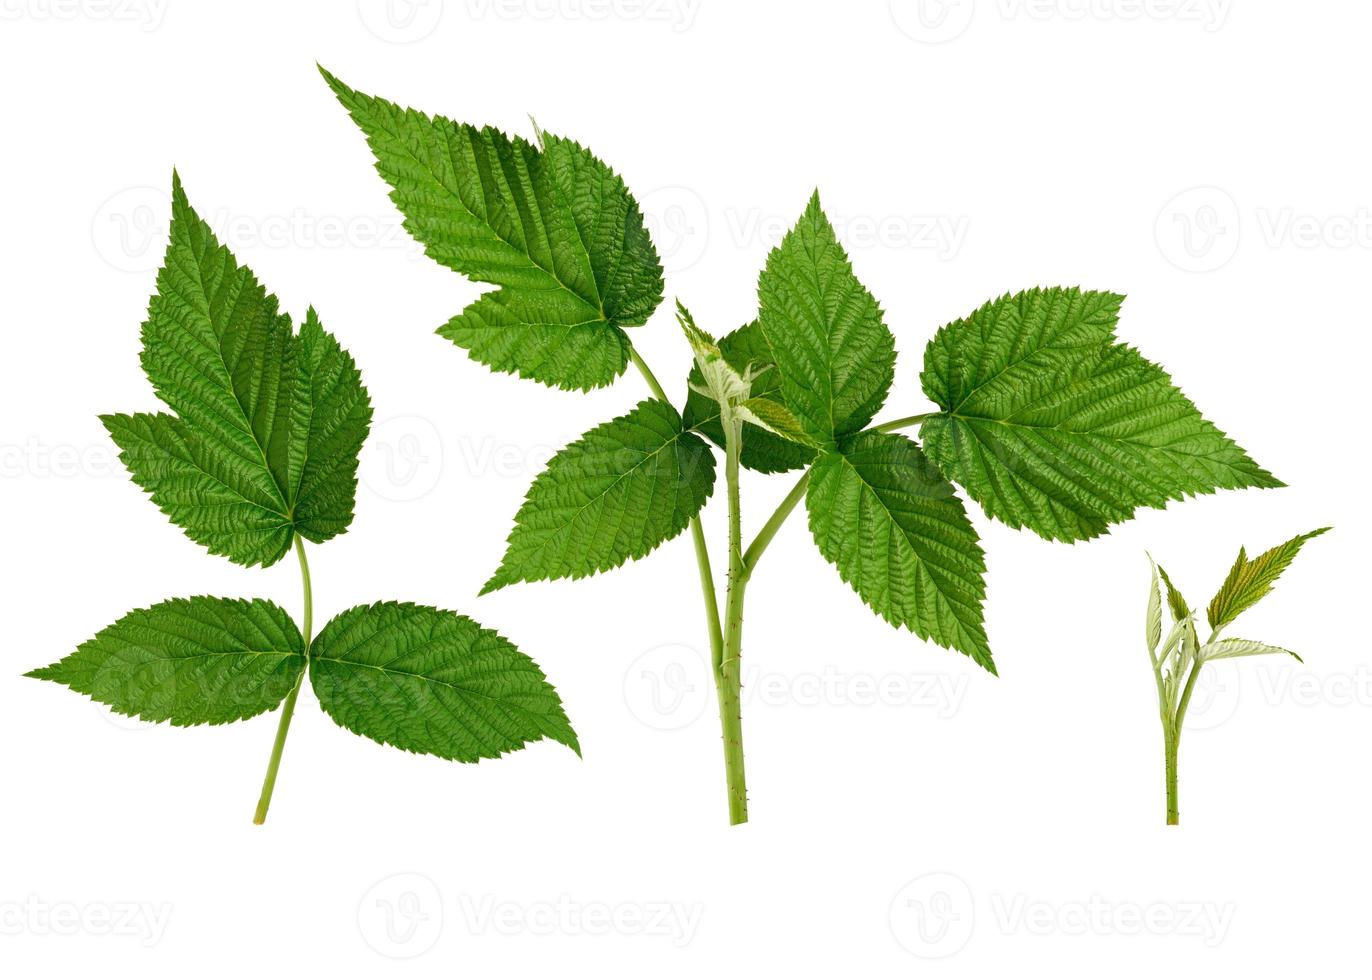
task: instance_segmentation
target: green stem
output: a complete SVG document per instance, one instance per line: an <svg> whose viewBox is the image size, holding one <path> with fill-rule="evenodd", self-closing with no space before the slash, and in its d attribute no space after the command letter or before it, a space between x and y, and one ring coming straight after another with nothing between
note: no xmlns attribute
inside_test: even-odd
<svg viewBox="0 0 1372 980"><path fill-rule="evenodd" d="M808 469L784 499L754 539L743 556L746 572L751 575L760 557L788 517L805 495L810 474Z"/></svg>
<svg viewBox="0 0 1372 980"><path fill-rule="evenodd" d="M701 524L698 516L691 519L690 526L706 612L707 627L711 648L711 661L717 671L723 658L723 637L717 596L708 549ZM630 346L630 357L656 398L670 403L664 389L637 350Z"/></svg>
<svg viewBox="0 0 1372 980"><path fill-rule="evenodd" d="M747 822L747 797L741 719L741 654L744 598L748 574L742 550L741 517L739 486L739 459L742 437L742 424L736 420L723 420L725 424L726 446L726 476L729 516L729 566L724 629L724 655L716 675L720 717L723 735L729 815L731 826Z"/></svg>
<svg viewBox="0 0 1372 980"><path fill-rule="evenodd" d="M1165 770L1167 786L1167 825L1178 825L1179 819L1177 783L1178 779L1178 752L1185 714L1203 662L1198 657L1188 675L1170 728L1165 726Z"/></svg>
<svg viewBox="0 0 1372 980"><path fill-rule="evenodd" d="M1167 816L1166 821L1169 826L1179 825L1177 781L1178 735L1165 727L1164 734L1166 797Z"/></svg>
<svg viewBox="0 0 1372 980"><path fill-rule="evenodd" d="M305 666L285 700L281 713L261 792L254 817L254 824L261 825L265 821L272 797L288 731L308 663L312 634L312 591L310 575L303 540L297 534L295 541L301 574L304 599L303 629Z"/></svg>
<svg viewBox="0 0 1372 980"><path fill-rule="evenodd" d="M880 432L892 432L915 425L939 413L924 413L894 420L876 425L872 430Z"/></svg>

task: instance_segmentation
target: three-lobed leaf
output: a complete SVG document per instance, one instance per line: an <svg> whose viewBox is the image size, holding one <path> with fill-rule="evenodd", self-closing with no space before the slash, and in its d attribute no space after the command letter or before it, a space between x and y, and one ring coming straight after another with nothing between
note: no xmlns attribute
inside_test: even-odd
<svg viewBox="0 0 1372 980"><path fill-rule="evenodd" d="M1242 613L1270 593L1278 578L1289 566L1306 542L1330 530L1326 527L1292 538L1250 560L1242 548L1225 581L1208 606L1207 616L1212 629L1218 629L1232 622Z"/></svg>
<svg viewBox="0 0 1372 980"><path fill-rule="evenodd" d="M295 685L305 664L302 635L286 612L270 601L199 597L166 600L151 607L132 611L56 663L29 672L26 676L59 682L121 713L155 722L168 721L174 725L220 724L246 719L274 709Z"/></svg>
<svg viewBox="0 0 1372 980"><path fill-rule="evenodd" d="M242 565L272 565L288 551L294 533L320 543L346 530L352 518L359 452L369 427L372 409L355 365L310 309L298 336L275 299L220 243L190 206L179 179L174 177L170 240L142 333L142 364L160 399L174 412L101 416L133 479L192 540Z"/></svg>
<svg viewBox="0 0 1372 980"><path fill-rule="evenodd" d="M484 593L518 581L583 577L640 558L684 530L712 492L715 474L713 454L702 438L684 429L679 413L664 401L649 398L625 415L595 428L556 454L531 486L515 520L501 565L483 588Z"/></svg>
<svg viewBox="0 0 1372 980"><path fill-rule="evenodd" d="M759 325L780 375L780 395L803 429L818 445L827 446L866 427L884 403L894 376L894 340L871 293L859 282L822 208L816 191L798 222L770 254L758 281Z"/></svg>
<svg viewBox="0 0 1372 980"><path fill-rule="evenodd" d="M836 448L822 453L811 470L806 499L810 527L819 550L875 611L893 625L907 627L921 637L966 654L987 670L996 673L983 624L985 562L978 538L953 487L937 472L914 442L900 435L870 431L842 440Z"/></svg>
<svg viewBox="0 0 1372 980"><path fill-rule="evenodd" d="M558 696L536 663L502 636L457 613L408 603L385 602L351 608L328 622L311 646L310 681L322 708L338 725L385 745L462 762L494 758L546 737L581 752Z"/></svg>
<svg viewBox="0 0 1372 980"><path fill-rule="evenodd" d="M1055 287L1031 290L993 300L966 318L941 328L927 347L922 381L925 391L942 409L920 425L924 448L941 470L967 490L989 515L1013 527L1028 527L1047 539L1071 541L1095 537L1143 507L1164 507L1169 501L1226 488L1283 486L1197 410L1162 369L1114 338L1121 295Z"/></svg>
<svg viewBox="0 0 1372 980"><path fill-rule="evenodd" d="M625 328L643 324L663 299L662 269L638 206L619 176L576 142L540 132L538 145L499 132L425 114L355 91L321 68L324 77L365 136L407 229L435 260L474 280L497 285L438 331L491 368L566 389L589 389L609 384L625 370L631 347Z"/></svg>

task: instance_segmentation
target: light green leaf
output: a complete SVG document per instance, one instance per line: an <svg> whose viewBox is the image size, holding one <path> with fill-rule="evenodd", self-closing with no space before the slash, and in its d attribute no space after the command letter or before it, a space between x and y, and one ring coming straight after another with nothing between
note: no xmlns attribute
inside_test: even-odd
<svg viewBox="0 0 1372 980"><path fill-rule="evenodd" d="M25 675L61 683L123 714L179 726L225 723L249 718L274 709L294 686L305 664L302 636L288 614L270 601L197 597L169 600L129 613L63 659Z"/></svg>
<svg viewBox="0 0 1372 980"><path fill-rule="evenodd" d="M210 550L243 565L271 565L285 555L295 533L320 543L347 529L353 515L358 455L370 423L371 407L353 361L322 328L312 309L299 336L251 271L239 265L190 207L178 178L174 178L170 242L143 330L142 364L160 399L176 413L101 416L132 477L187 535Z"/></svg>
<svg viewBox="0 0 1372 980"><path fill-rule="evenodd" d="M482 594L515 582L569 577L577 578L619 566L629 559L638 559L681 532L701 508L712 491L715 474L713 454L703 440L684 429L675 408L661 400L646 400L627 414L591 430L558 453L532 485L516 517L502 565L482 589Z"/></svg>
<svg viewBox="0 0 1372 980"><path fill-rule="evenodd" d="M989 671L996 673L983 625L985 563L977 536L953 487L937 472L912 441L902 436L872 431L843 440L836 451L823 452L812 468L806 498L810 528L821 553L838 568L840 574L877 613L894 625L903 625L922 637L966 654Z"/></svg>
<svg viewBox="0 0 1372 980"><path fill-rule="evenodd" d="M752 397L742 402L739 407L742 418L787 440L808 447L817 448L813 439L804 430L792 412L787 408L779 403L763 397Z"/></svg>
<svg viewBox="0 0 1372 980"><path fill-rule="evenodd" d="M1303 662L1302 658L1291 650L1255 641L1236 638L1224 638L1205 645L1200 652L1201 658L1206 661L1270 654L1282 654L1292 656L1299 662Z"/></svg>
<svg viewBox="0 0 1372 980"><path fill-rule="evenodd" d="M922 382L926 392L943 410L922 422L923 448L945 474L964 487L988 514L1014 527L1028 527L1048 539L1071 541L1096 537L1143 506L1163 508L1167 502L1224 488L1283 486L1203 416L1163 370L1114 338L1121 295L1056 288L1036 289L991 301L967 318L942 327L927 347Z"/></svg>
<svg viewBox="0 0 1372 980"><path fill-rule="evenodd" d="M758 324L754 321L722 337L718 343L725 359L735 371L742 373L752 367L756 376L752 386L752 396L777 401L780 397L781 377L772 359L771 351ZM762 473L786 472L808 464L815 456L813 449L781 437L757 425L745 422L740 461L746 467ZM683 414L686 427L700 432L717 445L724 449L724 436L719 420L719 407L712 399L691 387ZM703 379L697 367L693 367L688 385L701 385Z"/></svg>
<svg viewBox="0 0 1372 980"><path fill-rule="evenodd" d="M453 612L406 603L386 602L346 610L327 624L311 646L310 681L324 711L342 727L380 743L461 762L494 758L546 737L581 752L557 694L535 662L499 634Z"/></svg>
<svg viewBox="0 0 1372 980"><path fill-rule="evenodd" d="M1161 577L1166 589L1168 605L1174 621L1181 621L1192 615L1189 606L1182 594L1175 588L1169 575L1161 565L1155 565L1158 573Z"/></svg>
<svg viewBox="0 0 1372 980"><path fill-rule="evenodd" d="M1150 558L1151 574L1151 581L1147 607L1146 628L1146 640L1150 654L1156 659L1161 638L1161 622L1162 618L1161 599L1157 566Z"/></svg>
<svg viewBox="0 0 1372 980"><path fill-rule="evenodd" d="M631 345L623 329L644 323L662 300L662 270L638 206L617 174L575 142L540 132L540 146L501 132L428 115L356 92L322 69L325 79L365 135L407 228L433 259L466 276L496 286L438 331L491 368L566 389L588 389L609 384L625 370Z"/></svg>
<svg viewBox="0 0 1372 980"><path fill-rule="evenodd" d="M841 437L863 430L883 404L893 379L895 358L893 338L874 299L853 274L850 263L821 207L817 191L798 222L769 257L758 283L760 325L780 374L780 394L803 428L820 445L829 446Z"/></svg>
<svg viewBox="0 0 1372 980"><path fill-rule="evenodd" d="M1222 586L1209 605L1207 612L1211 629L1218 629L1232 622L1242 613L1270 593L1277 580L1299 553L1305 542L1324 533L1331 528L1326 527L1292 538L1251 560L1247 559L1245 550L1241 548L1237 559Z"/></svg>

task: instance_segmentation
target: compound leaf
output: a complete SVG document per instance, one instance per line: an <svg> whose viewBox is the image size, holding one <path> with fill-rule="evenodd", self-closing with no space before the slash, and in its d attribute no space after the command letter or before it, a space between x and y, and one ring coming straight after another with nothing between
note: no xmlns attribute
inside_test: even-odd
<svg viewBox="0 0 1372 980"><path fill-rule="evenodd" d="M619 176L576 142L540 132L538 145L499 132L428 115L352 90L322 68L325 79L364 134L407 228L433 259L470 278L496 286L438 331L491 368L566 389L588 389L609 384L625 370L631 345L623 329L644 323L663 299L662 269L638 206Z"/></svg>
<svg viewBox="0 0 1372 980"><path fill-rule="evenodd" d="M868 431L842 441L836 450L823 452L812 468L806 499L810 527L819 550L877 613L893 625L905 626L923 638L967 654L987 670L996 673L983 624L985 562L977 536L953 487L936 471L914 442L900 435Z"/></svg>
<svg viewBox="0 0 1372 980"><path fill-rule="evenodd" d="M1247 558L1245 549L1241 548L1235 563L1222 586L1208 606L1207 615L1211 629L1217 629L1232 622L1242 613L1270 593L1277 580L1299 553L1305 542L1330 530L1326 527L1294 537L1251 560Z"/></svg>
<svg viewBox="0 0 1372 980"><path fill-rule="evenodd" d="M151 607L132 611L55 664L29 672L26 676L55 681L108 706L118 713L179 726L225 723L245 719L274 709L295 685L305 664L302 636L287 613L271 601L196 597L163 601Z"/></svg>
<svg viewBox="0 0 1372 980"><path fill-rule="evenodd" d="M754 321L720 338L718 345L725 359L741 375L751 366L758 375L752 386L754 398L780 399L781 378L760 326ZM764 473L779 473L805 466L815 458L814 450L750 422L745 422L740 458L742 466ZM699 367L693 365L689 379L689 389L683 416L686 427L700 432L721 448L726 445L719 418L719 408L715 401L697 389L703 382Z"/></svg>
<svg viewBox="0 0 1372 980"><path fill-rule="evenodd" d="M285 554L295 533L319 543L345 530L352 519L359 452L370 424L371 406L355 365L310 310L299 335L249 269L239 265L190 206L179 179L174 176L170 241L142 333L142 364L159 397L174 413L101 416L132 477L188 536L213 552L245 565L271 565Z"/></svg>
<svg viewBox="0 0 1372 980"><path fill-rule="evenodd" d="M991 301L967 318L943 327L926 348L923 390L943 409L921 423L923 448L945 474L966 488L989 515L1014 527L1028 527L1047 539L1071 541L1096 537L1143 506L1163 508L1170 501L1223 488L1283 486L1203 416L1163 370L1114 338L1121 295L1056 288L1036 289Z"/></svg>
<svg viewBox="0 0 1372 980"><path fill-rule="evenodd" d="M850 263L822 209L816 191L796 225L770 254L758 284L760 326L780 374L780 395L805 430L817 444L828 447L841 437L863 430L883 404L893 379L895 358L893 337L884 323L879 305L853 274Z"/></svg>
<svg viewBox="0 0 1372 980"><path fill-rule="evenodd" d="M569 577L578 578L640 558L682 531L699 511L712 491L715 476L713 455L704 440L684 429L680 415L666 402L650 399L639 404L631 412L591 430L556 454L533 483L516 517L501 566L482 589L482 594L515 582Z"/></svg>
<svg viewBox="0 0 1372 980"><path fill-rule="evenodd" d="M406 603L385 602L348 609L328 623L311 646L310 681L323 709L339 726L383 744L463 762L494 758L546 737L581 752L557 694L535 662L502 636L454 612Z"/></svg>

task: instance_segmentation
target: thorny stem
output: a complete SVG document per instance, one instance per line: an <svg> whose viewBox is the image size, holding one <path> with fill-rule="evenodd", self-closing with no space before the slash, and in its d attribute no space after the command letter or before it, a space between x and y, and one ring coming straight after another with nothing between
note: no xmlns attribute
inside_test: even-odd
<svg viewBox="0 0 1372 980"><path fill-rule="evenodd" d="M264 824L271 801L284 746L295 707L306 670L303 669L285 700L281 713L267 769L253 822L257 825ZM301 572L304 602L303 625L305 667L307 670L312 636L312 592L310 574L303 539L296 534L295 543Z"/></svg>
<svg viewBox="0 0 1372 980"><path fill-rule="evenodd" d="M725 420L726 462L729 532L729 563L725 621L725 653L716 675L720 716L723 733L729 815L731 826L747 822L747 796L741 721L741 654L744 598L749 571L743 557L739 484L739 460L742 438L742 422L736 419Z"/></svg>

